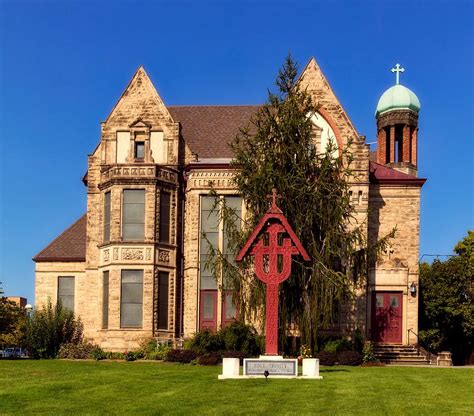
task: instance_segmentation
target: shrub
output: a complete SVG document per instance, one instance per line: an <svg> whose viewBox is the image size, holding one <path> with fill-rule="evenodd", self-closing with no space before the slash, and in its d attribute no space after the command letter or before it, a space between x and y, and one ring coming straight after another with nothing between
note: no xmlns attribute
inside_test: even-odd
<svg viewBox="0 0 474 416"><path fill-rule="evenodd" d="M137 355L138 355L137 352L131 351L125 351L123 355L125 361L134 361L138 358Z"/></svg>
<svg viewBox="0 0 474 416"><path fill-rule="evenodd" d="M340 338L342 339L338 339L330 340L324 345L323 352L333 353L337 353L343 351L347 351L352 349L352 344L349 340Z"/></svg>
<svg viewBox="0 0 474 416"><path fill-rule="evenodd" d="M92 350L96 347L89 343L82 343L76 344L70 343L62 344L57 355L58 358L65 359L85 359L90 358Z"/></svg>
<svg viewBox="0 0 474 416"><path fill-rule="evenodd" d="M207 329L200 331L196 333L192 339L186 344L186 348L194 351L198 354L205 354L220 351L224 349L224 344L219 334L220 333L214 333Z"/></svg>
<svg viewBox="0 0 474 416"><path fill-rule="evenodd" d="M203 355L198 358L198 363L201 365L217 365L221 362L222 358L221 359L221 354L217 352L207 354Z"/></svg>
<svg viewBox="0 0 474 416"><path fill-rule="evenodd" d="M59 302L53 307L50 300L43 308L35 311L32 317L28 322L27 341L27 347L30 353L33 358L55 358L58 354L60 348L62 344L80 344L82 340L83 325L79 319L75 319L73 312L66 309Z"/></svg>
<svg viewBox="0 0 474 416"><path fill-rule="evenodd" d="M362 353L364 345L364 337L361 330L358 328L357 328L354 333L353 342L353 350L358 352L361 353Z"/></svg>
<svg viewBox="0 0 474 416"><path fill-rule="evenodd" d="M191 362L197 358L197 355L195 351L191 350L186 350L172 349L167 352L165 359L165 361L172 362L186 363L190 363Z"/></svg>
<svg viewBox="0 0 474 416"><path fill-rule="evenodd" d="M246 352L238 351L225 351L223 355L224 358L239 358L240 365L243 365L243 359L245 358L249 358L249 356Z"/></svg>
<svg viewBox="0 0 474 416"><path fill-rule="evenodd" d="M107 359L116 360L121 360L125 359L125 357L123 353L119 352L106 352L105 355Z"/></svg>
<svg viewBox="0 0 474 416"><path fill-rule="evenodd" d="M373 344L369 341L365 343L362 354L363 363L376 362L379 360L375 357L373 345Z"/></svg>
<svg viewBox="0 0 474 416"><path fill-rule="evenodd" d="M362 364L362 354L356 351L343 351L337 354L337 361L339 365L356 366Z"/></svg>
<svg viewBox="0 0 474 416"><path fill-rule="evenodd" d="M171 348L166 344L158 343L157 339L153 338L145 338L140 344L140 348L138 351L140 354L136 357L139 359L143 358L149 360L163 360L166 354Z"/></svg>
<svg viewBox="0 0 474 416"><path fill-rule="evenodd" d="M337 362L337 353L329 352L323 352L325 351L318 353L315 358L319 358L320 365L328 366L332 366L336 364Z"/></svg>
<svg viewBox="0 0 474 416"><path fill-rule="evenodd" d="M94 347L90 352L89 356L97 361L98 361L102 360L106 358L106 353L98 346L94 346Z"/></svg>
<svg viewBox="0 0 474 416"><path fill-rule="evenodd" d="M254 328L239 321L236 321L218 331L218 335L221 339L224 345L225 350L241 351L246 353L252 357L261 353L259 338Z"/></svg>

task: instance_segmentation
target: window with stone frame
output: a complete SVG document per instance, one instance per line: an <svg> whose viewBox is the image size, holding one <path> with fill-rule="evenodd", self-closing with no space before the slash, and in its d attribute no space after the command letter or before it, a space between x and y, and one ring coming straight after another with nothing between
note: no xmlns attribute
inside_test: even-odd
<svg viewBox="0 0 474 416"><path fill-rule="evenodd" d="M158 292L158 302L157 309L158 315L157 326L158 330L168 330L168 319L169 297L169 272L159 271L158 274L158 280L157 284Z"/></svg>
<svg viewBox="0 0 474 416"><path fill-rule="evenodd" d="M102 329L108 329L109 315L109 271L104 271L103 274L102 297Z"/></svg>
<svg viewBox="0 0 474 416"><path fill-rule="evenodd" d="M168 192L160 192L160 201L159 224L159 238L160 242L165 243L170 243L170 227L171 205L171 194Z"/></svg>
<svg viewBox="0 0 474 416"><path fill-rule="evenodd" d="M104 220L103 239L104 243L108 243L110 240L110 231L111 209L111 192L109 191L104 194Z"/></svg>
<svg viewBox="0 0 474 416"><path fill-rule="evenodd" d="M125 189L123 192L123 203L122 226L122 237L123 241L140 241L144 240L145 220L145 189Z"/></svg>
<svg viewBox="0 0 474 416"><path fill-rule="evenodd" d="M206 329L216 330L219 324L224 326L237 318L237 312L235 306L235 300L231 291L226 289L226 285L221 276L220 286L212 272L206 265L208 258L211 245L215 248L220 250L230 263L235 262L235 254L229 248L229 242L224 221L220 221L218 207L214 210L215 201L215 197L205 196L201 196L200 227L201 240L200 243L200 306L199 310L200 318L200 329ZM220 196L220 204L224 203L235 212L239 219L242 215L242 201L239 196L231 195ZM219 295L221 302L221 316L218 318L217 314L218 310L217 306ZM218 293L219 286L223 289L222 293ZM237 225L240 227L240 220Z"/></svg>
<svg viewBox="0 0 474 416"><path fill-rule="evenodd" d="M60 302L64 308L74 312L75 278L72 276L59 276L58 279L58 292L57 296L58 302Z"/></svg>
<svg viewBox="0 0 474 416"><path fill-rule="evenodd" d="M120 310L120 328L142 328L143 302L143 270L122 270L121 277L121 287Z"/></svg>

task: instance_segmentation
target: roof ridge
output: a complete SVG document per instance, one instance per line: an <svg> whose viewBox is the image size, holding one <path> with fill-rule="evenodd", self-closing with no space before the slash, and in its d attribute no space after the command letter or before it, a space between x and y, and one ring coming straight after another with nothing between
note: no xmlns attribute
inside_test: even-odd
<svg viewBox="0 0 474 416"><path fill-rule="evenodd" d="M82 220L86 217L87 217L87 212L86 212L78 219L66 229L58 236L53 240L42 250L36 255L32 258L35 262L37 258L41 256L43 252L44 252L52 245L58 240L75 226Z"/></svg>
<svg viewBox="0 0 474 416"><path fill-rule="evenodd" d="M240 107L259 107L263 105L264 104L235 104L237 105L229 104L194 104L188 105L181 104L177 105L168 105L165 107L170 108L179 108L188 107L186 108L192 107L196 107L200 108L205 107L233 107L231 108Z"/></svg>

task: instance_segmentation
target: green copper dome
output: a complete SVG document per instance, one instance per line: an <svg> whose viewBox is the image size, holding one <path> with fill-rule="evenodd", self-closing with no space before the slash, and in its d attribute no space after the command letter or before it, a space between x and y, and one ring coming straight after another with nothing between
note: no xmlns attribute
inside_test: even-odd
<svg viewBox="0 0 474 416"><path fill-rule="evenodd" d="M409 89L401 84L397 84L385 91L379 100L377 106L375 116L376 117L388 111L400 109L408 109L414 111L418 113L421 107L420 102L417 96Z"/></svg>

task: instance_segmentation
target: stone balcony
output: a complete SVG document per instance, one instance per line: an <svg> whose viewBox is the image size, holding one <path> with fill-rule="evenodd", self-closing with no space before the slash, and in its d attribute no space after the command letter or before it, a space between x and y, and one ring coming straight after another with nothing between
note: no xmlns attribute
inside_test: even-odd
<svg viewBox="0 0 474 416"><path fill-rule="evenodd" d="M174 169L154 164L139 164L136 163L132 164L125 164L103 165L101 169L101 184L105 184L112 181L143 180L158 180L174 184L177 184L178 180L178 172Z"/></svg>

